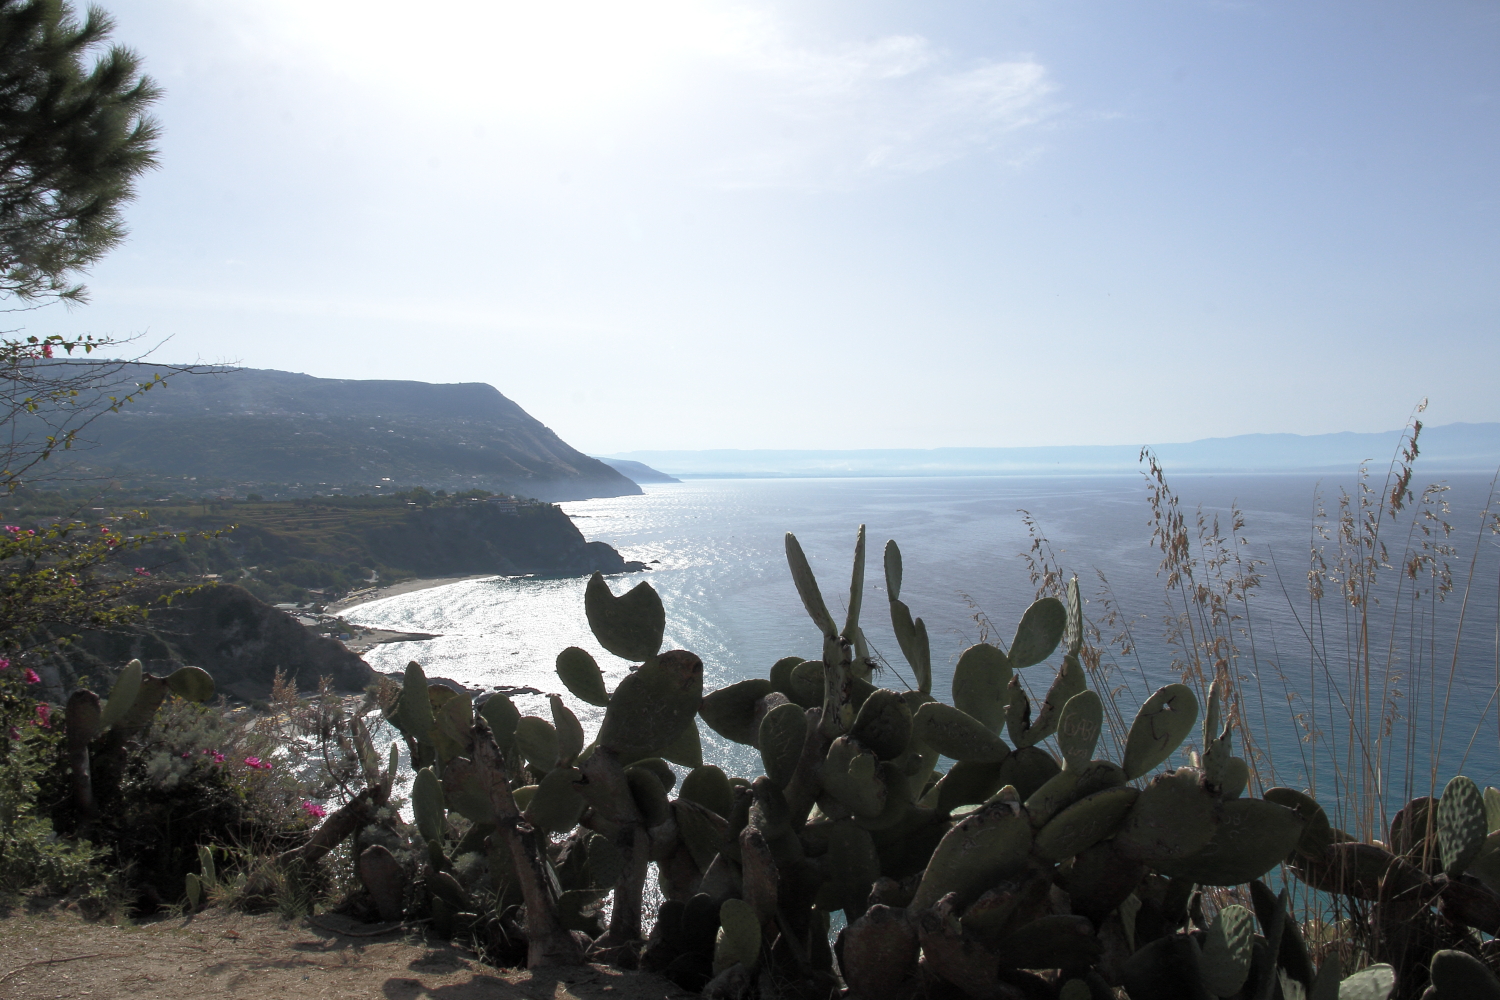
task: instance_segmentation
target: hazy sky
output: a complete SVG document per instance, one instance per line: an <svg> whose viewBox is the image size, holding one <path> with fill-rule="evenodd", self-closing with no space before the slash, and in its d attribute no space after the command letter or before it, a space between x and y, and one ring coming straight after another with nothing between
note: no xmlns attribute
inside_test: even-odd
<svg viewBox="0 0 1500 1000"><path fill-rule="evenodd" d="M94 270L90 306L25 314L27 332L141 333L168 360L201 358L336 377L490 382L584 451L726 447L901 447L1163 442L1259 431L1383 430L1399 426L1418 397L1432 396L1431 421L1500 421L1500 4L1487 0L1317 2L841 0L747 3L678 0L397 3L345 0L112 0L120 41L137 49L162 86L162 167L141 184L129 244Z"/></svg>

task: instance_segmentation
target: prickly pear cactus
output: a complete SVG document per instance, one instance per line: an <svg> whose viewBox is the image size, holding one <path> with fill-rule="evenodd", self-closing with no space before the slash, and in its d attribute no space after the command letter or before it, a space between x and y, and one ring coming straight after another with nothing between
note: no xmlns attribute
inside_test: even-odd
<svg viewBox="0 0 1500 1000"><path fill-rule="evenodd" d="M1371 846L1348 844L1310 795L1286 788L1251 796L1249 764L1234 755L1232 703L1224 680L1210 686L1202 719L1198 694L1186 684L1167 684L1144 702L1126 733L1105 733L1115 715L1085 675L1083 604L1074 580L1062 599L1042 598L1023 611L1008 649L981 643L961 653L947 704L934 695L928 630L902 599L903 559L895 541L884 546L884 578L892 632L912 683L881 687L864 629L865 529L858 530L843 621L832 615L800 542L785 537L791 581L823 641L820 657L784 656L765 675L704 692L702 661L684 650L662 651L666 612L649 583L617 596L597 574L585 592L586 619L602 647L636 664L611 691L594 657L574 646L557 655L558 682L571 698L604 710L592 743L562 694L550 694L548 716L522 716L507 699L492 697L478 708L430 687L414 663L390 719L405 735L418 775L411 802L427 859L419 880L404 884L440 927L524 916L529 964L640 963L707 995L742 998L795 985L801 995L830 995L836 964L853 999L932 993L995 1000L1025 996L1233 997L1386 997L1393 981L1379 964L1344 980L1336 959L1316 970L1285 902L1256 880L1283 862L1318 886L1354 883L1401 892L1429 885L1427 872ZM1448 913L1476 906L1474 879L1500 883L1500 799L1463 780L1451 784L1435 807ZM702 759L698 717L713 733L757 751L763 775L732 776ZM664 901L649 942L643 934L644 882L653 864ZM1249 884L1256 909L1214 904L1196 888ZM1188 765L1163 771L1201 723L1201 747ZM1020 679L1026 670L1054 673L1035 706ZM488 858L489 883L466 880L470 851ZM839 910L846 923L830 951L829 915Z"/></svg>

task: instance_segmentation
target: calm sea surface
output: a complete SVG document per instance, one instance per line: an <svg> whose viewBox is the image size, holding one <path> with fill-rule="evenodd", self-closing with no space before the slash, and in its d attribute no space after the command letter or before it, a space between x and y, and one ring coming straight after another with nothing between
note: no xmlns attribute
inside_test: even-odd
<svg viewBox="0 0 1500 1000"><path fill-rule="evenodd" d="M644 578L660 592L667 612L666 648L690 648L706 663L706 690L764 673L780 656L820 656L820 637L800 605L782 554L785 531L798 535L835 617L842 621L856 528L867 524L869 551L862 622L873 646L893 665L878 682L901 689L911 677L891 634L880 561L885 539L897 539L905 559L902 599L929 625L936 694L946 700L957 654L980 639L986 620L1004 646L1035 592L1020 554L1032 545L1020 511L1030 511L1064 571L1078 574L1092 621L1105 620L1102 574L1135 640L1134 652L1116 656L1118 694L1128 720L1149 691L1176 678L1162 622L1168 610L1143 479L1123 476L1078 478L974 478L726 480L647 486L645 495L562 504L589 540L602 540L654 568L609 581L618 594ZM1245 513L1243 557L1264 560L1261 585L1250 601L1251 636L1240 635L1239 669L1283 784L1317 787L1321 799L1334 794L1330 733L1343 745L1348 724L1339 722L1350 635L1341 602L1327 599L1321 621L1311 615L1306 583L1318 495L1335 512L1341 481L1328 477L1195 475L1172 481L1188 515L1218 516L1226 530L1232 502ZM1423 765L1442 736L1441 779L1463 770L1481 784L1500 785L1500 733L1495 696L1500 667L1496 594L1500 586L1500 537L1480 527L1490 479L1459 476L1447 479L1455 592L1441 603L1427 597L1415 613L1394 590L1397 570L1389 570L1369 642L1376 666L1395 668L1404 711L1415 709L1419 724L1397 730ZM587 628L583 608L584 579L495 578L461 583L372 602L347 613L353 623L442 634L432 641L380 646L366 657L379 670L399 670L416 658L428 672L476 686L512 685L561 692L552 664L559 650L575 644L595 654L611 687L630 666L600 649ZM707 758L743 774L760 773L754 750L725 742L701 725ZM1389 562L1400 567L1411 529L1405 520L1382 527ZM1041 696L1061 655L1023 672L1032 692ZM1403 800L1405 746L1387 766L1389 796ZM1303 739L1308 708L1324 736L1311 754ZM543 696L516 697L522 712L548 716ZM568 700L589 730L597 729L600 711Z"/></svg>

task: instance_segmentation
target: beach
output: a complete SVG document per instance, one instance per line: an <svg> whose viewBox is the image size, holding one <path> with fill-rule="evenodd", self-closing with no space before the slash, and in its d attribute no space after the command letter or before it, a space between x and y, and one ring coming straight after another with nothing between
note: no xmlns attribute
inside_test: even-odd
<svg viewBox="0 0 1500 1000"><path fill-rule="evenodd" d="M327 613L336 614L373 601L466 581L491 578L495 574L477 574L472 575L432 578L421 578L401 581L390 585L357 592L325 606Z"/></svg>

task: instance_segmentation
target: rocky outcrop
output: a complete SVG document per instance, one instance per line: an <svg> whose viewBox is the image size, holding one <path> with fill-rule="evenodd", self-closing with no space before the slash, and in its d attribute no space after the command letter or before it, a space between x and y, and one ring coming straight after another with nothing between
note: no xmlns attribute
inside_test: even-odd
<svg viewBox="0 0 1500 1000"><path fill-rule="evenodd" d="M372 555L387 565L398 566L423 576L474 573L568 575L582 575L594 572L615 573L627 570L627 562L607 543L586 541L572 520L556 506L533 506L517 514L506 514L490 504L476 503L461 506L415 509L399 525L371 530L368 537Z"/></svg>
<svg viewBox="0 0 1500 1000"><path fill-rule="evenodd" d="M302 690L314 690L325 676L341 691L362 691L376 675L362 659L337 640L313 632L282 611L265 604L237 585L214 585L168 597L170 590L164 586L146 603L148 614L145 623L128 630L84 633L62 651L61 675L71 674L70 683L86 675L98 683L131 659L141 659L149 671L161 675L184 665L200 666L214 676L218 692L249 701L266 699L278 668Z"/></svg>

